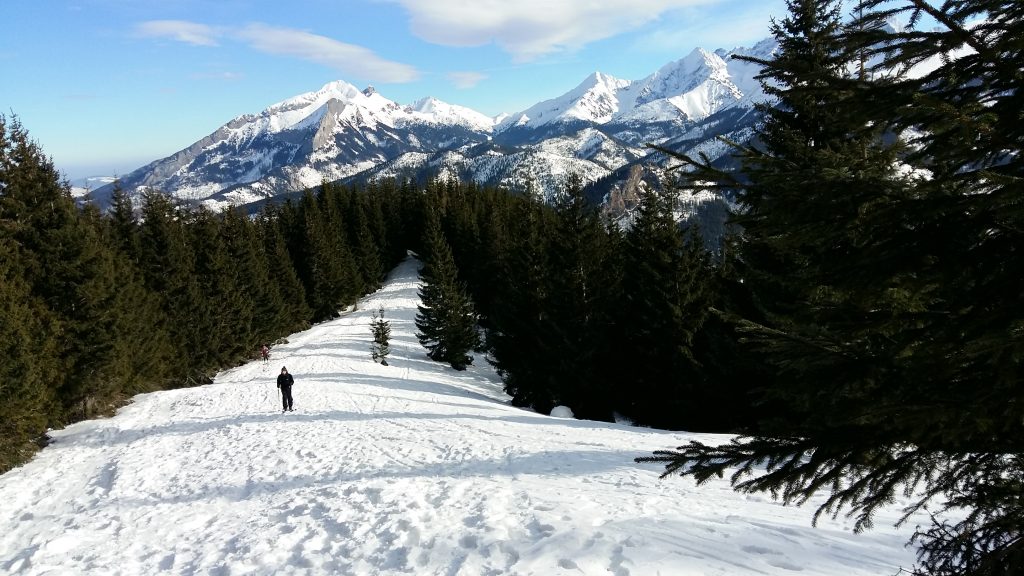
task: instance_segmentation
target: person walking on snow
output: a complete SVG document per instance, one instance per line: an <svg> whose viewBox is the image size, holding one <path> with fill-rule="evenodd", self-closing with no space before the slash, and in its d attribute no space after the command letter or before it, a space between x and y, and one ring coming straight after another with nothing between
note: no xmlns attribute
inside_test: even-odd
<svg viewBox="0 0 1024 576"><path fill-rule="evenodd" d="M261 352L263 362L266 363L269 361L269 349L268 345L264 344L261 348L260 352Z"/></svg>
<svg viewBox="0 0 1024 576"><path fill-rule="evenodd" d="M291 390L294 383L293 376L288 372L286 367L282 367L281 372L277 379L277 386L281 391L283 406L283 411L293 411L293 400Z"/></svg>

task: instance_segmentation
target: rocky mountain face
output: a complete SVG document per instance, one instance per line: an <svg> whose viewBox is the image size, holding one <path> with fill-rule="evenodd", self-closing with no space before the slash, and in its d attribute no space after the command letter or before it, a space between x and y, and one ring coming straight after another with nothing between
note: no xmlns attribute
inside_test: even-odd
<svg viewBox="0 0 1024 576"><path fill-rule="evenodd" d="M274 105L257 114L239 116L184 150L135 170L121 179L122 186L131 193L153 188L178 198L215 207L253 203L329 181L399 177L448 176L522 190L528 183L547 197L555 193L566 174L575 173L592 186L592 198L611 207L628 206L629 187L642 186L668 161L645 145L656 144L692 154L703 151L714 159L727 151L716 138L719 134L745 141L756 119L751 107L764 96L754 78L758 66L730 58L737 53L768 57L776 45L769 39L750 49L710 52L700 49L638 81L621 80L601 73L592 74L571 91L517 113L494 118L428 97L408 106L395 103L371 88L360 90L342 80ZM92 199L102 204L109 198L111 185L93 191Z"/></svg>

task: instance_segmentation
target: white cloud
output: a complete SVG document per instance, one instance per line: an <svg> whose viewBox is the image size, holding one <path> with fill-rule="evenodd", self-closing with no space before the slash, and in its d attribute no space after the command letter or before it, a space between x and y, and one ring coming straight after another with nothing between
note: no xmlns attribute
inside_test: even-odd
<svg viewBox="0 0 1024 576"><path fill-rule="evenodd" d="M349 44L323 36L304 31L255 23L240 27L226 27L216 28L198 23L176 20L156 20L139 23L135 28L135 34L140 37L153 38L167 38L194 45L217 46L219 40L228 39L238 40L261 52L290 56L320 64L349 75L376 82L389 83L411 82L419 78L419 71L410 65L385 59L365 47Z"/></svg>
<svg viewBox="0 0 1024 576"><path fill-rule="evenodd" d="M487 75L479 72L461 71L447 73L448 79L452 81L456 88L463 89L471 88L487 77Z"/></svg>
<svg viewBox="0 0 1024 576"><path fill-rule="evenodd" d="M248 25L234 33L237 38L241 39L254 48L267 53L288 55L321 64L345 73L379 82L390 83L412 82L419 77L419 72L412 66L382 58L369 49L360 46L344 43L330 38L295 29L276 27L258 23Z"/></svg>
<svg viewBox="0 0 1024 576"><path fill-rule="evenodd" d="M186 43L199 46L217 46L217 31L212 27L202 24L178 20L153 20L140 23L135 28L136 35L140 37L153 38L167 38Z"/></svg>
<svg viewBox="0 0 1024 576"><path fill-rule="evenodd" d="M494 42L519 61L528 61L553 52L577 49L589 43L634 30L657 19L667 12L681 8L714 4L720 0L607 0L600 2L589 0L513 0L384 0L402 5L410 14L412 32L427 42L450 46L477 46Z"/></svg>

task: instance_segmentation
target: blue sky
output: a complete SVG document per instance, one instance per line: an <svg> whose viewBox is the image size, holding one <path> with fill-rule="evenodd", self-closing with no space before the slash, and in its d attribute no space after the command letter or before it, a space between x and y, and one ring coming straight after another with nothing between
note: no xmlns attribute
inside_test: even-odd
<svg viewBox="0 0 1024 576"><path fill-rule="evenodd" d="M0 113L15 114L68 178L122 174L187 147L236 116L260 111L272 104L340 79L362 88L372 84L384 96L404 105L429 95L491 115L521 111L538 101L564 94L595 70L629 80L639 79L698 47L710 49L748 46L767 36L770 16L784 16L784 0L57 0L3 0L3 33L0 37Z"/></svg>

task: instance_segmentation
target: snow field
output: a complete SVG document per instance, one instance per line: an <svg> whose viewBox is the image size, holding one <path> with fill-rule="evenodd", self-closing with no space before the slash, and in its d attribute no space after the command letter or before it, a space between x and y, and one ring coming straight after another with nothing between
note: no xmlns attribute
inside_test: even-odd
<svg viewBox="0 0 1024 576"><path fill-rule="evenodd" d="M725 441L725 436L696 435L544 416L509 406L497 377L481 358L464 373L430 361L415 338L417 263L409 259L394 272L384 288L342 317L296 335L272 350L269 366L256 361L221 373L210 386L140 395L111 419L82 422L52 433L55 441L31 462L0 477L0 571L28 575L132 574L227 575L248 574L544 575L829 574L891 574L913 562L913 551L903 546L911 530L890 528L899 510L878 517L876 530L855 536L844 521L823 521L813 529L810 508L786 508L762 497L737 495L722 481L695 488L691 480L659 479L660 467L637 465L632 459L697 438ZM370 361L370 316L382 304L393 329L388 367ZM274 380L283 365L295 376L295 412L282 414Z"/></svg>

